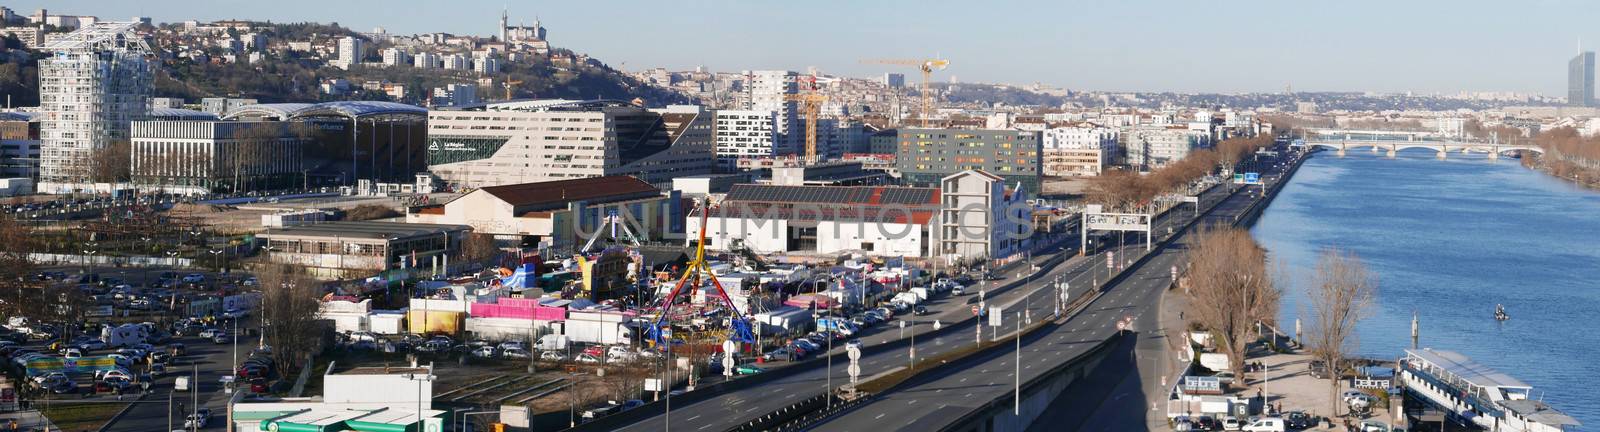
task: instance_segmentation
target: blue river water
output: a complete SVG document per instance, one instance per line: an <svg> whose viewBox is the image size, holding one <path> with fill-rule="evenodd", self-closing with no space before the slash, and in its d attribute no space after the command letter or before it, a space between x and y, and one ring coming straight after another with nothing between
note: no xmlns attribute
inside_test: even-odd
<svg viewBox="0 0 1600 432"><path fill-rule="evenodd" d="M1414 312L1420 319L1420 346L1456 351L1532 385L1545 401L1585 423L1584 430L1600 430L1600 195L1520 166L1516 159L1490 160L1481 155L1450 154L1448 160L1437 160L1433 152L1413 150L1392 159L1362 151L1351 151L1344 159L1324 151L1307 160L1251 231L1267 249L1284 294L1279 327L1292 332L1295 317L1310 317L1306 291L1319 251L1332 246L1356 252L1378 277L1378 298L1369 318L1359 324L1356 352L1368 357L1397 358L1410 346L1410 322ZM1501 324L1492 318L1495 304L1504 304L1512 318Z"/></svg>

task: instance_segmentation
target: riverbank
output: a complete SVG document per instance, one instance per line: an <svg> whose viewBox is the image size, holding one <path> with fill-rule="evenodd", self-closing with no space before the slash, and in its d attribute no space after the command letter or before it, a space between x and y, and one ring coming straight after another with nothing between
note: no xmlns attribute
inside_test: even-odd
<svg viewBox="0 0 1600 432"><path fill-rule="evenodd" d="M1558 154L1552 154L1548 156L1539 155L1521 158L1522 166L1577 185L1591 190L1600 191L1600 161L1592 161L1570 160L1571 158L1563 158Z"/></svg>

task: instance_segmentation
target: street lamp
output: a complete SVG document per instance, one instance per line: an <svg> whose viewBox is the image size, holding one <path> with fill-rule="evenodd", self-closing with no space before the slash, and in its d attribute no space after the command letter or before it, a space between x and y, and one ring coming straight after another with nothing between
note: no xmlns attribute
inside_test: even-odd
<svg viewBox="0 0 1600 432"><path fill-rule="evenodd" d="M422 424L423 422L422 417L423 411L422 407L423 397L423 383L432 381L436 378L431 373L423 374L412 373L404 375L406 379L417 382L417 390L418 392L416 422L418 431L423 428Z"/></svg>

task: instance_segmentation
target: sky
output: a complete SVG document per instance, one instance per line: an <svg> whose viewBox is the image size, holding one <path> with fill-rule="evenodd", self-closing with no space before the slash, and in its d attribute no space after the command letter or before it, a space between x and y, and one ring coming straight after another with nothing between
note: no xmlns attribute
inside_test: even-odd
<svg viewBox="0 0 1600 432"><path fill-rule="evenodd" d="M915 69L862 63L864 59L918 59L939 56L952 62L934 80L1048 85L1079 90L1209 92L1348 91L1405 92L1512 91L1556 96L1565 95L1566 64L1584 40L1591 50L1600 43L1600 0L1337 0L1138 0L970 1L927 0L789 1L745 0L610 1L602 0L523 1L437 0L27 0L0 3L25 16L44 6L54 14L94 15L108 20L147 16L158 22L231 19L334 22L364 32L380 26L396 34L442 32L488 36L495 33L502 7L509 9L513 25L541 19L552 45L590 54L627 71L659 67L683 71L702 65L712 71L779 69L804 71L813 66L825 73L861 77L904 71L910 81L919 79Z"/></svg>

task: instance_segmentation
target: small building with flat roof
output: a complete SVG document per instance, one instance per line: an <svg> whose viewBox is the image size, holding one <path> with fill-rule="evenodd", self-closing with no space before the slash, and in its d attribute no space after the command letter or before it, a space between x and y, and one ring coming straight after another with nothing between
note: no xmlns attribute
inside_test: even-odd
<svg viewBox="0 0 1600 432"><path fill-rule="evenodd" d="M266 240L268 261L307 267L314 275L335 277L362 276L393 269L418 267L431 268L436 259L442 267L459 254L461 242L472 230L471 226L439 224L364 221L341 221L271 229L257 236Z"/></svg>
<svg viewBox="0 0 1600 432"><path fill-rule="evenodd" d="M601 225L602 219L613 213L623 218L626 225L643 241L664 239L667 232L682 232L682 213L674 198L678 192L663 193L653 185L631 176L605 176L575 179L483 187L440 205L415 208L408 211L407 222L468 225L477 233L493 234L502 246L535 246L561 254L573 253Z"/></svg>

